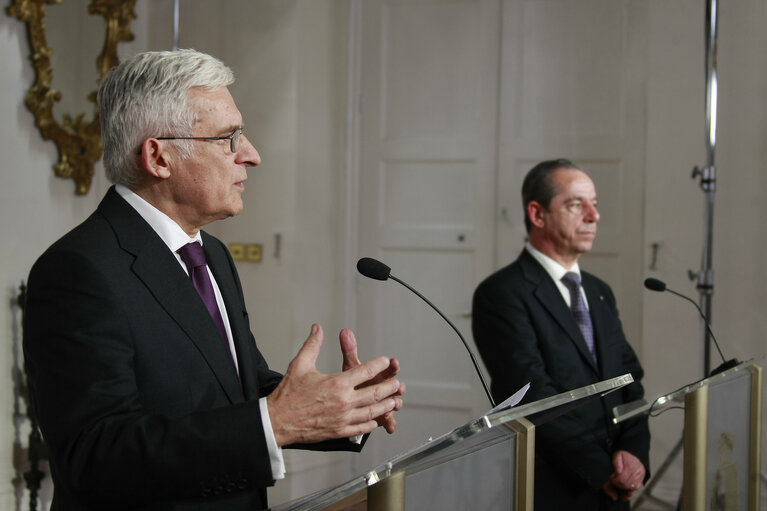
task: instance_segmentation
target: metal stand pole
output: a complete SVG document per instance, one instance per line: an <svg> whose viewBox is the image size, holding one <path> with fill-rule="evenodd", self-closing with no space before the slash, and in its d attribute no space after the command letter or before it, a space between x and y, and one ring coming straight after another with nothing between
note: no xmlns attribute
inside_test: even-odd
<svg viewBox="0 0 767 511"><path fill-rule="evenodd" d="M653 495L652 491L656 485L662 478L683 448L683 438L680 438L669 454L648 483L642 490L636 499L632 503L632 508L637 509L641 509L641 505L644 500L650 500L668 510L673 510L679 508L679 503L676 505L665 501Z"/></svg>
<svg viewBox="0 0 767 511"><path fill-rule="evenodd" d="M700 305L705 317L703 325L703 342L704 346L703 377L708 377L711 372L711 336L704 322L711 323L712 299L714 286L712 265L713 243L713 223L714 195L716 188L715 149L716 145L717 109L717 39L718 17L718 0L707 0L706 9L706 141L707 164L704 168L694 167L691 178L700 178L700 186L705 195L705 210L704 214L705 232L704 245L700 271L696 273L691 270L688 273L691 280L697 280L697 286L700 296ZM661 501L651 494L652 489L682 450L684 440L680 439L661 465L658 471L632 507L638 507L644 499L649 499L670 507L673 505ZM681 495L675 509L681 509L682 502Z"/></svg>
<svg viewBox="0 0 767 511"><path fill-rule="evenodd" d="M179 48L178 46L179 40L179 23L180 11L179 0L174 0L173 23L173 45L172 50L176 52Z"/></svg>
<svg viewBox="0 0 767 511"><path fill-rule="evenodd" d="M714 286L713 279L712 259L713 249L713 222L714 194L716 190L716 174L715 163L717 103L717 36L718 14L718 0L708 0L706 8L706 134L707 164L705 168L694 167L692 174L692 178L700 177L700 185L705 195L705 211L704 215L705 229L704 245L700 271L696 274L690 270L689 274L692 281L697 279L697 286L700 296L700 306L704 313L706 321L711 325L712 299ZM711 339L708 329L703 327L704 355L703 376L707 377L711 371Z"/></svg>

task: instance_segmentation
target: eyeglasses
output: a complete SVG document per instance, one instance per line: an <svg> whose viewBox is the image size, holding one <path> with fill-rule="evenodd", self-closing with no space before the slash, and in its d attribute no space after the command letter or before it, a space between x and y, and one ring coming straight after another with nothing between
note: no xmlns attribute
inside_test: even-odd
<svg viewBox="0 0 767 511"><path fill-rule="evenodd" d="M230 142L230 148L232 153L236 153L239 139L243 132L244 128L240 127L235 129L234 132L227 136L207 137L199 137L195 136L185 137L154 137L159 140L205 140L209 141L220 140L224 140L228 139Z"/></svg>

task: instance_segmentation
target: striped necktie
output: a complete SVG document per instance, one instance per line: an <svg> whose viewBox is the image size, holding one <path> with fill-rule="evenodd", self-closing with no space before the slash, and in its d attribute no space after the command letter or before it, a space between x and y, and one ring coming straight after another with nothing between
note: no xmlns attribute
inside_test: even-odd
<svg viewBox="0 0 767 511"><path fill-rule="evenodd" d="M570 292L570 308L581 331L586 342L588 348L595 362L596 358L593 326L591 318L582 296L580 278L578 274L573 272L567 272L561 279Z"/></svg>

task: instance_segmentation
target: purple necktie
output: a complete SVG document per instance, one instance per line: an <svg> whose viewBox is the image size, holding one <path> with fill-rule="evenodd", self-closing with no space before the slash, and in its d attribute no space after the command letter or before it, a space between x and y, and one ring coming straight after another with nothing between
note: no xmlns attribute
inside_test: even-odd
<svg viewBox="0 0 767 511"><path fill-rule="evenodd" d="M197 242L187 243L177 251L186 265L194 286L201 297L205 305L228 348L228 340L220 311L216 300L214 290L210 278L208 274L205 255L201 244Z"/></svg>
<svg viewBox="0 0 767 511"><path fill-rule="evenodd" d="M570 292L571 303L570 308L581 331L586 342L588 348L595 362L596 360L593 326L590 315L582 296L580 289L581 285L579 275L573 272L567 272L561 279Z"/></svg>

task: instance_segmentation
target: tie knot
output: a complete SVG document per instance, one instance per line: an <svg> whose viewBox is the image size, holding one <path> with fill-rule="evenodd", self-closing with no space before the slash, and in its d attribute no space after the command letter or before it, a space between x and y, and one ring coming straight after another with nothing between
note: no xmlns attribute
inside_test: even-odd
<svg viewBox="0 0 767 511"><path fill-rule="evenodd" d="M178 250L178 252L188 269L190 269L206 265L206 258L201 244L197 242L193 242L185 245Z"/></svg>
<svg viewBox="0 0 767 511"><path fill-rule="evenodd" d="M560 280L571 290L577 290L580 286L580 278L578 274L574 272L567 272Z"/></svg>

